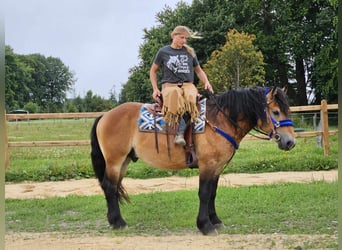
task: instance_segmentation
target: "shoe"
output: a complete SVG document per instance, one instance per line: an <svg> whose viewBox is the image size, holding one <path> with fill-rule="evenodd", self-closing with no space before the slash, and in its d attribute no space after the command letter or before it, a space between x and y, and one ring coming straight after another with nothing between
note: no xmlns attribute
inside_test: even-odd
<svg viewBox="0 0 342 250"><path fill-rule="evenodd" d="M183 135L176 135L175 139L174 140L174 144L185 146L186 144L185 140Z"/></svg>

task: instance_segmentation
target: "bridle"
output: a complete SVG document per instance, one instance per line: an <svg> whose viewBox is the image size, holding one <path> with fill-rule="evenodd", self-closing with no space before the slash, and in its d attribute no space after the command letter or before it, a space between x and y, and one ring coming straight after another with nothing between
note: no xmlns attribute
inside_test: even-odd
<svg viewBox="0 0 342 250"><path fill-rule="evenodd" d="M277 131L277 128L291 126L293 127L294 125L292 120L290 119L286 119L278 121L274 119L271 115L272 114L268 114L273 125L274 130L273 130L268 134L260 129L255 127L256 128L252 128L256 131L269 137L267 138L261 137L254 135L250 133L249 134L259 139L268 140L274 139L277 143L281 138L281 137Z"/></svg>
<svg viewBox="0 0 342 250"><path fill-rule="evenodd" d="M277 131L277 128L290 126L294 127L293 121L290 119L286 119L278 121L274 119L270 113L268 114L273 125L274 130L269 133L271 134L268 134L265 132L257 128L253 128L260 133L268 136L270 138L266 138L256 137L262 139L270 140L273 138L276 142L280 141L281 137ZM270 89L266 89L264 92L265 96L272 90ZM267 109L269 109L269 105L274 101L272 100L268 101L267 102ZM266 114L266 109L265 112ZM274 133L274 138L273 136Z"/></svg>

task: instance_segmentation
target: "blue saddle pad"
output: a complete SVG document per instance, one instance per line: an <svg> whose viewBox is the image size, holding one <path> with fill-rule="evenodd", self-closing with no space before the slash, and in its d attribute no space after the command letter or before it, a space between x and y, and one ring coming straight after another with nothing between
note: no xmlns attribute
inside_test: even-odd
<svg viewBox="0 0 342 250"><path fill-rule="evenodd" d="M140 115L138 121L138 123L139 131L146 132L166 132L166 123L162 115L159 115L155 116L143 105L140 110ZM194 128L193 132L196 133L204 133L205 131L205 123L206 103L206 99L203 99L199 101L200 107L200 117L199 115L194 123Z"/></svg>

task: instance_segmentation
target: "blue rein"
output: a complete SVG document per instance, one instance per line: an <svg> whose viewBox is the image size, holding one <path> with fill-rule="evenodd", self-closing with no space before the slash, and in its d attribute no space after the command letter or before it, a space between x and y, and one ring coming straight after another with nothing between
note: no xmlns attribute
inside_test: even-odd
<svg viewBox="0 0 342 250"><path fill-rule="evenodd" d="M236 150L239 148L239 144L237 143L236 142L234 138L233 138L228 134L219 128L215 126L213 128L215 132L216 132L222 136L226 139L233 145Z"/></svg>

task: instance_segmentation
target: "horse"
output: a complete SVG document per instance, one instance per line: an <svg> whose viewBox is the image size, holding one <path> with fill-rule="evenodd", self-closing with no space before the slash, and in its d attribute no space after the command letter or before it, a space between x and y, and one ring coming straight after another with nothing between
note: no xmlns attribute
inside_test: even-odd
<svg viewBox="0 0 342 250"><path fill-rule="evenodd" d="M278 87L267 88L259 87L252 87L228 91L223 94L207 96L205 118L205 133L193 134L194 148L198 158L199 184L199 209L197 217L197 227L203 235L217 234L219 229L225 227L216 212L215 207L216 192L220 175L225 167L233 157L243 137L254 128L276 141L280 150L290 150L296 145L292 119L290 117L290 110L285 91ZM113 229L125 229L127 225L121 214L119 204L125 201L129 201L129 197L122 184L126 171L130 162L140 159L151 166L165 170L178 170L187 168L184 158L184 147L169 142L168 135L157 133L158 138L159 150L152 146L156 140L156 134L139 131L137 123L140 111L144 104L135 102L126 102L112 109L96 119L91 130L91 156L93 169L106 198L107 206L107 219Z"/></svg>

